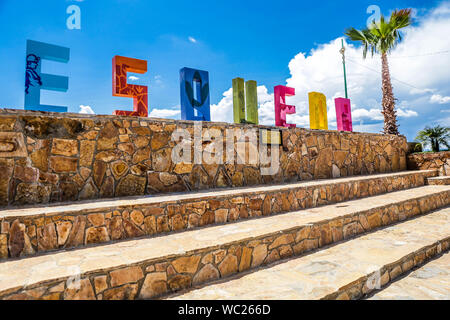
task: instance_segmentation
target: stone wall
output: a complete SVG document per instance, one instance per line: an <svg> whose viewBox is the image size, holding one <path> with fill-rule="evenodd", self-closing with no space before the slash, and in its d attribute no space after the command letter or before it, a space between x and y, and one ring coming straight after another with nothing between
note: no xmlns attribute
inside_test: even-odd
<svg viewBox="0 0 450 320"><path fill-rule="evenodd" d="M415 153L407 155L407 161L408 169L413 170L439 169L439 176L450 176L450 151L442 151L444 152L430 153Z"/></svg>
<svg viewBox="0 0 450 320"><path fill-rule="evenodd" d="M194 135L194 122L145 118L49 113L18 110L0 109L0 206L114 197L206 189L216 187L232 187L285 182L406 170L406 159L407 143L403 136L316 130L277 128L272 127L208 122L202 122L203 129L217 129L224 137L227 129L278 129L281 133L279 152L280 169L273 175L261 175L261 162L239 164L237 159L258 153L259 134L257 143L248 142L245 137L238 134L233 147L237 154L235 162L220 164L199 164L173 163L171 153L178 142L170 140L175 129L186 129L190 135ZM199 144L205 151L215 142ZM238 145L247 145L244 154L239 153ZM194 145L191 149L194 156Z"/></svg>

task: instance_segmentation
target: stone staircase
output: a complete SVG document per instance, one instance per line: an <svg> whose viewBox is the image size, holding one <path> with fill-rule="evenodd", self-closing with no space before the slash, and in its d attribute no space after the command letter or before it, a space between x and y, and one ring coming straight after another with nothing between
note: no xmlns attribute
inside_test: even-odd
<svg viewBox="0 0 450 320"><path fill-rule="evenodd" d="M450 241L449 234L449 222L450 208L445 208L399 225L389 227L334 246L325 248L317 252L263 269L223 283L215 284L177 296L177 299L292 299L336 299L341 300L358 299L363 297L372 291L381 288L416 266L448 249Z"/></svg>
<svg viewBox="0 0 450 320"><path fill-rule="evenodd" d="M150 299L154 298L223 299L270 299L353 299L362 298L412 269L448 250L450 245L450 188L448 179L435 179L437 170L422 170L273 185L157 195L6 208L0 211L0 299Z"/></svg>

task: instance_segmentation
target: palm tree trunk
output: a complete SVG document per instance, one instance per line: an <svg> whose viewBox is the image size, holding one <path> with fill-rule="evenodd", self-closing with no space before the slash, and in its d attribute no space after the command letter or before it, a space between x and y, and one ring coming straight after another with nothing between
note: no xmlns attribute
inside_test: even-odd
<svg viewBox="0 0 450 320"><path fill-rule="evenodd" d="M382 53L381 57L382 61L382 91L383 95L382 100L382 113L384 117L384 134L390 134L399 135L395 107L395 101L391 81L388 62L386 53Z"/></svg>

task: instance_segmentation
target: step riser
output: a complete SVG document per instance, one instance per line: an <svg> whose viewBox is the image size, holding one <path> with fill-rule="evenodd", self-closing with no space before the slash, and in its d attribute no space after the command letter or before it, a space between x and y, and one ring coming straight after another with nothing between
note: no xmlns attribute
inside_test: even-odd
<svg viewBox="0 0 450 320"><path fill-rule="evenodd" d="M435 176L436 172L414 172L400 177L381 177L349 182L341 182L312 186L289 188L274 192L251 192L237 195L207 196L176 201L169 201L148 205L135 205L111 207L98 209L84 209L80 211L30 216L6 217L1 220L0 247L0 259L30 256L39 253L65 248L73 248L93 244L107 243L113 240L120 240L185 230L203 226L228 222L308 208L397 191L425 185L428 177Z"/></svg>
<svg viewBox="0 0 450 320"><path fill-rule="evenodd" d="M247 239L214 247L206 248L173 256L144 261L138 264L81 274L81 290L69 289L67 278L31 285L26 288L16 288L0 293L0 299L78 299L122 299L155 298L162 295L221 278L296 255L299 255L322 246L355 236L355 235L397 222L450 204L450 190L352 214L327 221L301 226L251 239Z"/></svg>
<svg viewBox="0 0 450 320"><path fill-rule="evenodd" d="M428 185L450 185L450 176L443 176L439 177L433 178L428 178L427 181L428 181Z"/></svg>
<svg viewBox="0 0 450 320"><path fill-rule="evenodd" d="M450 245L450 236L429 246L423 248L407 255L393 263L384 266L375 272L363 277L352 283L342 288L338 291L323 298L325 300L354 300L361 299L368 296L373 292L382 289L402 275L414 268L422 265L443 253L449 251Z"/></svg>

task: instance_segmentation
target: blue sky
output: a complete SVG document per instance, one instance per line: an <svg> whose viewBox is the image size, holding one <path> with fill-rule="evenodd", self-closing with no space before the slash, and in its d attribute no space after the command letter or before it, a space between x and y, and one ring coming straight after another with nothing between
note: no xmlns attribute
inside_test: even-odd
<svg viewBox="0 0 450 320"><path fill-rule="evenodd" d="M290 121L307 128L306 98L299 80L299 72L321 62L319 56L313 57L333 44L349 26L364 27L366 19L371 15L366 12L369 5L378 5L384 14L389 15L392 9L410 7L415 8L416 26L419 30L422 22L432 20L431 11L447 6L448 2L426 0L354 1L252 1L201 1L95 0L74 1L64 0L34 1L0 0L0 28L4 30L0 47L0 107L23 108L26 39L31 39L69 47L72 51L68 65L44 61L43 72L70 76L68 93L43 91L40 103L55 105L67 105L70 112L79 112L81 105L89 105L97 114L111 114L114 109L131 110L131 99L113 97L111 93L111 60L114 54L148 60L149 72L132 83L148 85L150 110L162 110L152 115L179 117L174 110L179 109L179 68L190 67L209 71L213 120L229 121L230 108L227 93L235 76L258 81L260 97L260 117L263 123L271 124L274 103L270 100L274 85L287 84L294 86L301 95L293 99L299 114ZM411 140L424 124L446 121L449 116L449 77L444 75L434 82L422 83L398 72L398 79L410 85L392 82L404 116L400 117L401 131ZM354 66L348 61L350 96L355 109L366 110L355 113L355 121L360 124L359 131L379 132L381 125L375 111L382 94L379 86L364 99L364 88L371 89L374 84L358 78L364 73L377 80L378 59L358 60L354 57ZM306 74L319 79L317 87L308 89L325 93L329 99L340 94L339 89L327 85L327 79L333 77L340 81L339 74L317 76L311 69ZM68 30L66 26L66 8L73 3L81 8L81 30ZM437 47L421 49L413 54L440 52L442 46L450 50L447 39ZM410 93L413 88L424 90L422 98ZM330 127L333 127L333 104L329 102ZM340 61L340 55L329 49L336 61ZM444 58L450 64L450 55L440 54L438 58ZM353 53L360 59L356 46ZM359 86L359 80L367 85ZM398 65L409 64L408 60Z"/></svg>

